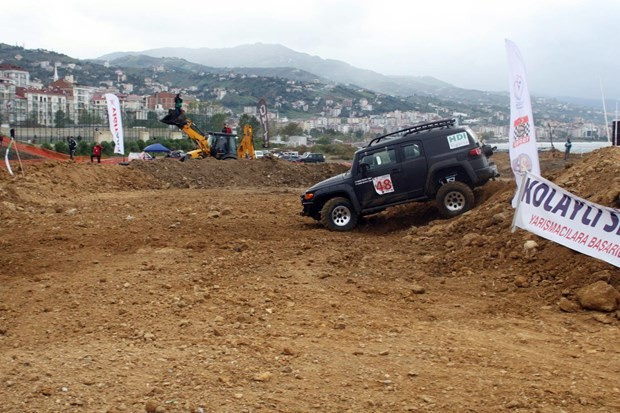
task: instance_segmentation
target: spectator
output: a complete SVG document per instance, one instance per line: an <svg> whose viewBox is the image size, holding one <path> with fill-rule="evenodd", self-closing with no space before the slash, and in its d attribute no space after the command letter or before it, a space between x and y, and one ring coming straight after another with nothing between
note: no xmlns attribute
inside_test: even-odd
<svg viewBox="0 0 620 413"><path fill-rule="evenodd" d="M91 164L96 156L98 162L96 163L101 163L101 156L103 148L101 144L97 142L93 148L91 156Z"/></svg>
<svg viewBox="0 0 620 413"><path fill-rule="evenodd" d="M174 100L175 106L175 113L177 117L181 114L182 110L182 103L183 101L181 97L180 98L180 93L176 95Z"/></svg>
<svg viewBox="0 0 620 413"><path fill-rule="evenodd" d="M223 129L222 128L222 133L232 134L232 130L228 124L226 123L225 122Z"/></svg>
<svg viewBox="0 0 620 413"><path fill-rule="evenodd" d="M72 161L74 158L75 153L77 145L76 141L74 140L72 136L68 138L68 141L70 158Z"/></svg>
<svg viewBox="0 0 620 413"><path fill-rule="evenodd" d="M0 134L0 147L4 146L3 145L4 135Z"/></svg>
<svg viewBox="0 0 620 413"><path fill-rule="evenodd" d="M565 153L564 160L568 160L570 155L570 152L572 145L570 138L567 138L567 140L565 144Z"/></svg>

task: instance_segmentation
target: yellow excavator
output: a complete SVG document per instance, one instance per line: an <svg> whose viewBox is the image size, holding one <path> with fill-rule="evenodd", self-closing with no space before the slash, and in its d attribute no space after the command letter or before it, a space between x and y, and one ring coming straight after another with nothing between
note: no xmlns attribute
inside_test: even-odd
<svg viewBox="0 0 620 413"><path fill-rule="evenodd" d="M196 143L197 149L186 153L181 159L182 162L188 159L214 157L220 160L243 159L256 159L254 148L252 127L249 125L244 125L243 132L243 138L237 147L237 135L219 132L210 132L204 133L186 116L184 111L178 115L174 109L170 109L168 114L160 121L166 124L176 126L188 136L192 140Z"/></svg>
<svg viewBox="0 0 620 413"><path fill-rule="evenodd" d="M256 159L253 140L253 130L251 125L247 124L243 126L243 137L237 149L237 157L240 159Z"/></svg>

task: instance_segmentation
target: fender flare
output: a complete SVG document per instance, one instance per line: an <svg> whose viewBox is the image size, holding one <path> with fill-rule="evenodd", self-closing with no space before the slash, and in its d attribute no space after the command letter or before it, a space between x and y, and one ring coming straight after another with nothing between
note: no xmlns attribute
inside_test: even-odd
<svg viewBox="0 0 620 413"><path fill-rule="evenodd" d="M444 161L433 164L431 168L429 168L427 175L427 180L425 186L425 193L427 194L436 193L437 188L433 188L435 185L434 179L437 172L443 169L447 169L451 168L456 167L465 171L470 182L476 182L476 176L475 172L470 164L466 162L459 162L455 163L452 161Z"/></svg>
<svg viewBox="0 0 620 413"><path fill-rule="evenodd" d="M315 199L319 199L322 205L327 200L332 198L336 196L340 196L344 195L349 199L356 213L359 213L361 210L360 204L354 191L350 185L344 184L338 184L322 190L320 189L315 192Z"/></svg>

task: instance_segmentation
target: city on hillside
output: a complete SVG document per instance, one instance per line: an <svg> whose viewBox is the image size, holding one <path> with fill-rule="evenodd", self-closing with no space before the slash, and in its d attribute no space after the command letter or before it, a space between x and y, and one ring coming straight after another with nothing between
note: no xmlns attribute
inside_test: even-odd
<svg viewBox="0 0 620 413"><path fill-rule="evenodd" d="M234 94L240 95L244 83L259 76L229 72L219 73L200 73L202 77L210 77L220 81L219 86L200 89L195 86L177 86L172 81L175 71L161 64L145 75L128 74L124 69L110 67L107 61L100 65L113 71L114 78L100 80L95 84L77 83L76 78L86 78L84 68L78 59L73 62L45 60L29 61L28 68L8 63L0 63L0 122L4 129L10 127L18 130L18 138L30 138L34 135L43 140L51 140L62 135L58 129L78 128L78 133L88 139L94 139L95 132L106 129L107 119L106 93L113 93L119 96L127 138L144 138L144 129L171 129L158 122L174 104L174 97L179 92L183 98L183 109L188 113L206 117L223 112L233 125L244 115L252 117L257 115L256 101L262 96L246 96L244 101L229 106L227 98ZM298 136L274 137L275 144L282 138L290 146L311 144L317 132L329 130L342 134L344 140L357 141L426 121L450 117L457 118L460 123L467 124L485 140L500 142L507 139L510 118L508 105L491 104L467 105L450 105L438 100L426 100L424 104L403 103L398 109L398 98L362 93L343 97L333 91L337 86L312 80L278 80L285 84L278 94L267 98L269 121L276 132L291 123L297 124L302 132ZM533 96L534 117L537 125L537 136L540 141L571 139L595 141L607 139L607 130L594 111L583 110L576 113L565 103ZM15 55L13 61L20 62L20 55ZM36 72L39 76L31 76L31 71ZM544 112L535 108L545 108ZM168 76L161 76L168 71Z"/></svg>

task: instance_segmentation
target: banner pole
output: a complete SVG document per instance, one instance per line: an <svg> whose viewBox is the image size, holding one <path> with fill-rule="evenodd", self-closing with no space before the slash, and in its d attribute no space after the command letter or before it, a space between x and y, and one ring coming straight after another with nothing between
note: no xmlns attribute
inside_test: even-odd
<svg viewBox="0 0 620 413"><path fill-rule="evenodd" d="M23 177L25 176L24 171L24 170L18 148L17 149L17 144L14 137L13 139L12 137L12 141L15 142L15 145L14 145L18 160L22 176Z"/></svg>
<svg viewBox="0 0 620 413"><path fill-rule="evenodd" d="M511 232L514 233L516 230L516 221L521 203L525 186L526 182L527 175L527 171L523 173L523 176L521 184L518 189L518 201L515 209L511 228Z"/></svg>

